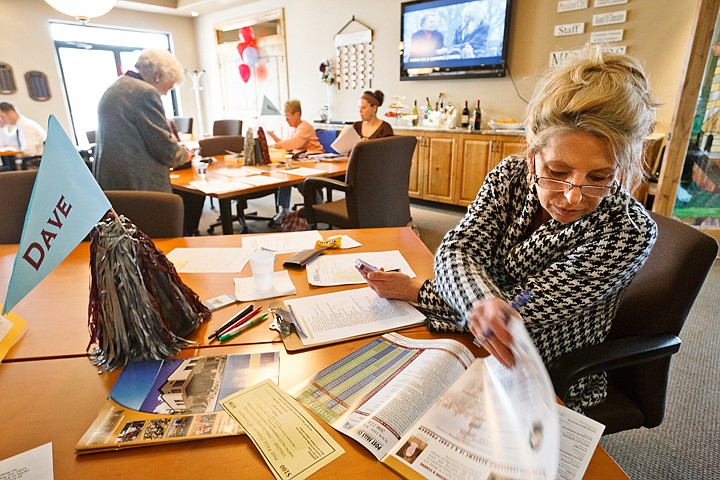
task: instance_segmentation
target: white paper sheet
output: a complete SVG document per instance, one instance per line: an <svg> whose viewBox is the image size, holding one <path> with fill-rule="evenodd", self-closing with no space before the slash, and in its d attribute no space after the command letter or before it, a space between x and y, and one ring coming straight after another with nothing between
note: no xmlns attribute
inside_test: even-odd
<svg viewBox="0 0 720 480"><path fill-rule="evenodd" d="M282 182L283 180L273 177L268 176L254 175L256 176L244 177L242 178L242 182L253 186L262 186L269 185Z"/></svg>
<svg viewBox="0 0 720 480"><path fill-rule="evenodd" d="M324 170L317 169L305 167L298 167L298 168L279 170L280 172L292 175L307 177L326 173L326 171Z"/></svg>
<svg viewBox="0 0 720 480"><path fill-rule="evenodd" d="M352 149L361 139L360 135L355 131L352 125L348 125L343 128L338 137L330 146L339 153L346 154L352 150Z"/></svg>
<svg viewBox="0 0 720 480"><path fill-rule="evenodd" d="M207 194L220 193L247 188L249 184L238 181L223 181L217 180L203 181L200 180L188 182L190 186Z"/></svg>
<svg viewBox="0 0 720 480"><path fill-rule="evenodd" d="M273 288L269 291L261 292L256 289L253 277L234 278L235 292L235 296L237 300L243 302L296 294L296 289L290 278L287 270L273 272Z"/></svg>
<svg viewBox="0 0 720 480"><path fill-rule="evenodd" d="M369 288L364 288L287 300L283 303L291 309L299 327L301 340L304 345L314 345L376 332L385 331L422 323L426 317L408 303L403 301L382 299Z"/></svg>
<svg viewBox="0 0 720 480"><path fill-rule="evenodd" d="M561 431L560 444L560 455L557 480L578 480L582 479L604 430L605 426L598 422L561 405L557 405Z"/></svg>
<svg viewBox="0 0 720 480"><path fill-rule="evenodd" d="M240 272L246 264L252 250L244 248L174 248L166 257L174 264L177 271L183 273L227 273Z"/></svg>
<svg viewBox="0 0 720 480"><path fill-rule="evenodd" d="M0 479L23 480L51 480L54 478L52 453L52 443L45 444L1 461L0 462Z"/></svg>
<svg viewBox="0 0 720 480"><path fill-rule="evenodd" d="M254 250L261 249L272 251L276 253L290 253L314 248L317 241L322 240L322 237L316 229L310 231L290 232L262 235L243 236L242 243L243 248Z"/></svg>
<svg viewBox="0 0 720 480"><path fill-rule="evenodd" d="M238 168L223 168L211 171L212 173L220 175L234 178L241 177L245 177L253 175L259 175L263 173L263 171L256 168L250 167L242 167Z"/></svg>
<svg viewBox="0 0 720 480"><path fill-rule="evenodd" d="M355 267L354 261L358 258L378 268L383 268L387 271L397 269L413 278L417 276L402 255L398 250L378 252L363 252L355 254L329 255L321 255L307 265L306 270L308 281L313 286L329 286L367 283Z"/></svg>

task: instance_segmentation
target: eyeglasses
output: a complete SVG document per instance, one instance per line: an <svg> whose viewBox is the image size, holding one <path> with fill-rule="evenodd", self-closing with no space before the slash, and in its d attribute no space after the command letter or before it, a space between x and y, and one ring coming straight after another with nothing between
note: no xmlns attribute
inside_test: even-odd
<svg viewBox="0 0 720 480"><path fill-rule="evenodd" d="M615 181L610 185L606 186L584 185L578 185L568 182L534 175L534 181L537 186L546 190L556 192L566 192L575 187L579 188L583 196L598 198L605 198L616 194L619 189L619 184Z"/></svg>
<svg viewBox="0 0 720 480"><path fill-rule="evenodd" d="M620 187L619 183L614 180L611 184L606 186L586 185L577 185L570 182L558 180L546 177L541 177L536 174L533 174L534 183L539 187L549 191L558 192L567 192L576 187L579 188L582 195L595 198L604 198L615 195L619 191Z"/></svg>

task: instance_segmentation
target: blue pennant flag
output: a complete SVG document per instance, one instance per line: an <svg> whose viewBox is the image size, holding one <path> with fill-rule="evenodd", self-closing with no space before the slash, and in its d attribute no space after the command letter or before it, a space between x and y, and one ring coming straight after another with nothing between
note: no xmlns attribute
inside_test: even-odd
<svg viewBox="0 0 720 480"><path fill-rule="evenodd" d="M48 133L42 158L26 215L21 240L14 264L2 313L8 312L21 300L83 240L99 220L111 209L111 205L65 132L54 115L50 115L48 126Z"/></svg>

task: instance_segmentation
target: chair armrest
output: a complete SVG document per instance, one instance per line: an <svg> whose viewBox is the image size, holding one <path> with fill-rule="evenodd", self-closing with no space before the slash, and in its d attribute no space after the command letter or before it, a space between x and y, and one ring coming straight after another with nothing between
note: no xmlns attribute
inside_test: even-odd
<svg viewBox="0 0 720 480"><path fill-rule="evenodd" d="M548 371L557 395L564 400L571 386L579 379L587 375L650 362L662 358L670 356L679 350L681 342L677 336L670 334L639 336L607 340L599 344L591 345L572 351L560 356L548 365Z"/></svg>

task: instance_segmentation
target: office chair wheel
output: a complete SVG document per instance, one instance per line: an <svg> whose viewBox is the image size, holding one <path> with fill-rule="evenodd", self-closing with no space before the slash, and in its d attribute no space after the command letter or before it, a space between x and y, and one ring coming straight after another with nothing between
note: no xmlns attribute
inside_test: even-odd
<svg viewBox="0 0 720 480"><path fill-rule="evenodd" d="M207 231L208 234L213 234L214 232L214 226L213 228L212 226L208 228Z"/></svg>

